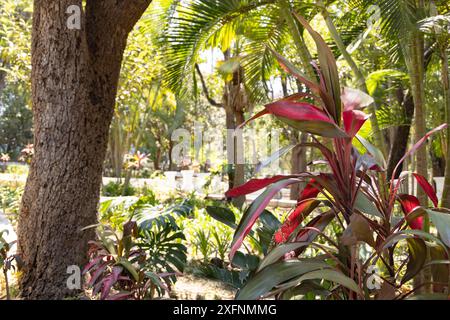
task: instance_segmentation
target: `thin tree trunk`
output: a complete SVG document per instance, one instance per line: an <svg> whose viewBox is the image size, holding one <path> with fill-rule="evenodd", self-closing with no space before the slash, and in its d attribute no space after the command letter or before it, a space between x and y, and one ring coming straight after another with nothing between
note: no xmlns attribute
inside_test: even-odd
<svg viewBox="0 0 450 320"><path fill-rule="evenodd" d="M405 119L405 123L400 126L398 126L394 129L394 133L389 154L387 170L387 177L391 177L396 166L401 159L407 151L408 141L409 139L412 121L414 114L414 103L412 95L408 92L405 96L403 88L397 88L397 99L399 104L403 106ZM404 163L400 167L395 174L395 178L398 178L403 169Z"/></svg>
<svg viewBox="0 0 450 320"><path fill-rule="evenodd" d="M294 43L297 49L301 62L306 74L311 81L317 82L317 78L314 69L311 64L312 59L309 51L305 43L292 12L291 6L288 0L280 0L279 4L281 13L285 18L292 37L293 37Z"/></svg>
<svg viewBox="0 0 450 320"><path fill-rule="evenodd" d="M441 51L442 72L441 70L443 87L445 102L445 117L446 123L450 124L450 82L449 69L447 49L445 45ZM441 205L446 208L450 208L450 128L447 128L446 140L447 148L446 160L445 173L444 185Z"/></svg>
<svg viewBox="0 0 450 320"><path fill-rule="evenodd" d="M24 263L20 284L22 299L58 299L78 293L68 289L66 282L68 277L67 268L73 264L81 267L85 264L88 241L94 239L94 230L80 230L96 222L103 163L107 147L109 127L112 119L120 68L128 34L151 1L123 0L86 1L86 11L82 13L81 30L68 29L66 9L73 4L83 9L83 1L67 0L51 1L35 0L34 4L32 40L32 95L35 135L34 139L35 152L22 201L18 232L18 249Z"/></svg>
<svg viewBox="0 0 450 320"><path fill-rule="evenodd" d="M307 164L306 157L306 148L302 146L297 146L292 150L291 161L291 174L297 174L306 171ZM304 182L300 183L291 185L290 194L290 200L298 200L300 193L305 186ZM300 133L300 139L297 137L291 137L291 143L306 143L308 135L305 133Z"/></svg>
<svg viewBox="0 0 450 320"><path fill-rule="evenodd" d="M417 33L413 37L411 49L410 77L411 79L412 91L415 108L415 141L417 142L426 135L426 112L425 103L424 80L424 49L423 36ZM428 177L427 155L426 146L425 146L416 151L416 163L417 173L425 177ZM427 196L426 195L421 188L418 188L418 197L421 204L426 206L428 202Z"/></svg>

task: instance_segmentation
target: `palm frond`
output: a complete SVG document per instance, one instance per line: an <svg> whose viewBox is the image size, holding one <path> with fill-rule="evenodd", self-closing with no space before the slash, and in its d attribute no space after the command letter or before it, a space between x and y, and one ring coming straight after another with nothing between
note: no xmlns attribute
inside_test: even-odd
<svg viewBox="0 0 450 320"><path fill-rule="evenodd" d="M167 63L167 70L165 79L169 87L179 92L183 88L179 85L190 75L192 75L195 64L198 60L200 52L209 46L221 46L224 50L230 41L231 36L236 30L242 20L244 15L263 6L271 4L275 0L259 0L255 1L245 0L218 1L212 0L194 0L187 2L179 1L169 17L170 22L163 38L163 44L167 44L165 51L165 56Z"/></svg>

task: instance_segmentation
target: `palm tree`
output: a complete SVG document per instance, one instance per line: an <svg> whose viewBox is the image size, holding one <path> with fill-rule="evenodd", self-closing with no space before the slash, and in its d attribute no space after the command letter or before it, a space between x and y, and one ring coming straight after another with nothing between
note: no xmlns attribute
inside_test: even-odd
<svg viewBox="0 0 450 320"><path fill-rule="evenodd" d="M167 81L170 87L176 90L182 90L181 83L190 77L196 72L200 79L204 94L211 105L225 110L226 115L227 129L234 129L240 124L244 122L244 111L249 111L251 105L266 100L268 91L267 81L275 68L276 63L271 50L282 51L288 44L290 40L293 44L301 65L307 77L317 82L314 70L310 63L311 56L305 43L299 26L292 14L293 10L300 11L304 15L308 15L309 9L305 9L298 1L291 2L287 0L261 0L253 1L245 0L225 1L203 0L195 0L187 3L175 1L172 13L168 18L168 26L163 43L167 46ZM210 95L204 78L198 66L200 52L209 47L219 48L224 54L225 63L238 64L233 70L231 79L225 83L222 101L216 101ZM243 183L243 167L236 166L234 173L234 180L230 186ZM241 95L239 99L230 99L230 97ZM301 170L305 168L295 168Z"/></svg>
<svg viewBox="0 0 450 320"><path fill-rule="evenodd" d="M400 0L396 1L386 0L352 0L351 3L355 8L362 10L367 10L370 6L375 5L380 9L382 33L386 40L391 42L393 50L397 50L399 55L403 57L407 69L411 84L411 88L415 109L415 117L414 138L416 142L426 134L426 106L424 85L425 83L425 51L424 36L417 26L417 22L425 17L427 12L427 7L423 0ZM428 176L427 163L427 155L426 148L421 148L416 154L416 171L423 176ZM419 199L422 203L427 204L428 200L424 192L419 187L418 194Z"/></svg>
<svg viewBox="0 0 450 320"><path fill-rule="evenodd" d="M365 93L368 93L366 79L360 67L348 51L346 46L342 38L333 21L332 17L329 12L326 5L320 0L316 1L316 7L320 12L326 24L332 38L339 50L345 60L354 74L356 78L356 82L358 89ZM371 124L374 134L374 141L376 146L386 155L387 152L385 144L385 140L379 126L376 115L375 117L376 108L373 102L368 108L369 112L375 116L370 117Z"/></svg>
<svg viewBox="0 0 450 320"><path fill-rule="evenodd" d="M421 30L435 37L441 63L441 78L443 90L445 107L445 118L447 123L450 123L450 87L449 64L449 57L448 52L450 40L450 15L439 15L437 6L433 5L433 16L423 20L420 23ZM442 207L450 208L450 129L447 129L446 142L446 161L444 185L442 199Z"/></svg>

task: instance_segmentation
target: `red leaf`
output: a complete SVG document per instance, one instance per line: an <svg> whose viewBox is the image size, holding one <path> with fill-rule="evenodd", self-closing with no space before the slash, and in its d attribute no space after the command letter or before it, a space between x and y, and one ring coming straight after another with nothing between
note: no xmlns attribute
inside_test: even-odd
<svg viewBox="0 0 450 320"><path fill-rule="evenodd" d="M354 137L359 131L366 121L370 116L361 111L357 110L351 110L347 111L343 111L343 117L345 130L350 137Z"/></svg>
<svg viewBox="0 0 450 320"><path fill-rule="evenodd" d="M227 198L233 198L252 193L266 187L271 184L281 180L290 178L294 176L277 175L270 178L260 179L253 179L249 181L242 185L227 191L225 194Z"/></svg>
<svg viewBox="0 0 450 320"><path fill-rule="evenodd" d="M119 266L114 266L111 273L104 281L100 299L104 300L109 296L111 289L118 280L119 276L123 270L123 268Z"/></svg>
<svg viewBox="0 0 450 320"><path fill-rule="evenodd" d="M400 203L405 216L407 216L417 208L420 207L420 203L418 199L414 196L406 194L402 194L397 196ZM422 230L423 226L423 218L422 216L417 218L412 221L408 222L409 226L413 229L420 230Z"/></svg>
<svg viewBox="0 0 450 320"><path fill-rule="evenodd" d="M421 188L422 188L431 200L436 208L437 206L438 208L438 200L435 189L433 187L424 177L416 173L413 173L413 175L416 179Z"/></svg>
<svg viewBox="0 0 450 320"><path fill-rule="evenodd" d="M276 243L281 243L286 241L289 237L296 229L305 218L316 208L320 201L313 199L308 199L302 201L298 206L288 217L279 230L275 233L274 238Z"/></svg>
<svg viewBox="0 0 450 320"><path fill-rule="evenodd" d="M300 201L311 198L316 198L320 191L319 190L319 189L314 186L314 185L316 181L315 179L311 179L302 192L299 201Z"/></svg>
<svg viewBox="0 0 450 320"><path fill-rule="evenodd" d="M257 197L247 209L244 213L238 226L234 234L229 255L231 262L234 255L238 249L241 245L244 239L251 229L263 211L275 194L279 192L283 188L289 185L301 182L301 180L299 179L292 178L279 181L268 187L262 194Z"/></svg>
<svg viewBox="0 0 450 320"><path fill-rule="evenodd" d="M296 209L291 213L283 224L280 228L275 234L275 238L274 238L277 243L285 242L289 237L292 233L298 226L317 206L321 202L315 199L320 192L321 191L314 186L315 180L311 179L307 186L303 190L300 196L298 205Z"/></svg>
<svg viewBox="0 0 450 320"><path fill-rule="evenodd" d="M275 115L293 120L310 121L321 121L329 123L334 123L323 111L311 104L302 102L298 102L287 100L281 100L276 102L266 105L266 109L271 113Z"/></svg>

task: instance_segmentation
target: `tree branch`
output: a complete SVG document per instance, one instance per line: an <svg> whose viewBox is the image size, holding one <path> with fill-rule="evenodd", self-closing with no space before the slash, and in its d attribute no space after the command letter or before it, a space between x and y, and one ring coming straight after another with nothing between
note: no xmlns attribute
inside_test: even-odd
<svg viewBox="0 0 450 320"><path fill-rule="evenodd" d="M222 108L224 107L224 105L215 101L214 99L210 97L208 89L204 78L201 72L199 65L196 62L195 67L195 68L200 78L203 90L204 93L206 98L211 105L215 107Z"/></svg>
<svg viewBox="0 0 450 320"><path fill-rule="evenodd" d="M153 0L104 0L100 1L96 0L87 0L86 9L86 17L88 21L93 18L97 27L111 33L119 32L127 35L131 30L151 3Z"/></svg>

